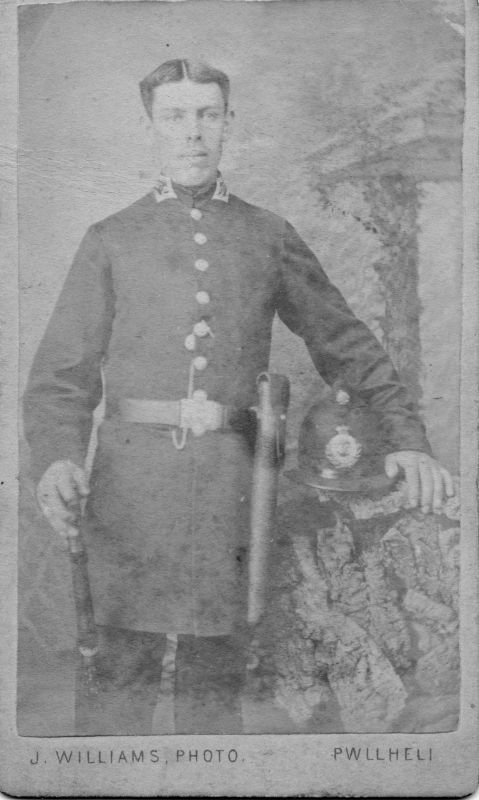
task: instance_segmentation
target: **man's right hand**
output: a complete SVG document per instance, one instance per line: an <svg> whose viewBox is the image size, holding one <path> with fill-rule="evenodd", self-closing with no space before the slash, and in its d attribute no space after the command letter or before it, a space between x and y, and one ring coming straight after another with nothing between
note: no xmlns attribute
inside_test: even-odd
<svg viewBox="0 0 479 800"><path fill-rule="evenodd" d="M77 536L78 527L81 505L81 500L89 494L88 480L85 471L70 461L55 461L43 475L37 487L37 499L43 513L54 530L62 536L67 537Z"/></svg>

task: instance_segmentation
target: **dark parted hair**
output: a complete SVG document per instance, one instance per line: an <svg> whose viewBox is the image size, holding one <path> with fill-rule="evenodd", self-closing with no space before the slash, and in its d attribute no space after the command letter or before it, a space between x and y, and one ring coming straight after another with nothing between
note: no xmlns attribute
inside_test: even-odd
<svg viewBox="0 0 479 800"><path fill-rule="evenodd" d="M195 83L217 83L221 90L225 105L227 111L229 101L230 83L228 76L223 72L203 62L197 62L186 59L174 59L163 63L143 79L139 84L142 101L150 119L152 119L152 110L155 88L166 83L177 82L187 79Z"/></svg>

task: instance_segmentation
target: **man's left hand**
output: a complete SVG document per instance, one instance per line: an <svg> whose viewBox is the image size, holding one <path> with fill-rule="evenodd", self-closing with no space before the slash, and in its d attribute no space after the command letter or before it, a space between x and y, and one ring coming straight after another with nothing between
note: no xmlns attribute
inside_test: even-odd
<svg viewBox="0 0 479 800"><path fill-rule="evenodd" d="M444 495L451 498L454 494L454 488L451 474L428 454L411 450L406 450L388 454L385 459L385 474L390 478L396 477L401 470L404 472L408 489L410 507L415 508L420 504L423 513L429 513L432 509L436 514L441 512Z"/></svg>

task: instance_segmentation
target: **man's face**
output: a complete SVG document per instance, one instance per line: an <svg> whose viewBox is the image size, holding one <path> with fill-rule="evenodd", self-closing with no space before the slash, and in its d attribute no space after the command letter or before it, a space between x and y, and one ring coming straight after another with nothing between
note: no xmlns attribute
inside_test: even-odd
<svg viewBox="0 0 479 800"><path fill-rule="evenodd" d="M152 111L152 126L155 143L159 156L162 172L183 186L199 186L215 179L222 152L223 143L227 137L232 117L231 112L226 112L224 101L220 87L217 83L198 84L185 79L179 82L169 83L156 87Z"/></svg>

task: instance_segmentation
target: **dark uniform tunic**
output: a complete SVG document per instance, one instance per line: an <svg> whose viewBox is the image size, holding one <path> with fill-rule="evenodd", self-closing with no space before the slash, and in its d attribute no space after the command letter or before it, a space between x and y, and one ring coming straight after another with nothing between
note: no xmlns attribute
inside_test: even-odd
<svg viewBox="0 0 479 800"><path fill-rule="evenodd" d="M273 317L276 311L287 326L304 339L316 367L328 384L340 378L381 412L389 450L410 449L430 451L422 425L387 355L365 325L357 320L292 226L277 216L228 194L223 181L200 195L185 191L164 180L154 192L90 228L82 242L34 362L25 399L25 421L36 479L55 460L68 459L82 466L92 429L92 412L101 400L103 368L106 405L91 477L91 493L87 509L87 533L95 611L99 624L153 632L169 631L200 636L227 635L241 614L247 549L252 457L242 432L212 430L197 438L189 432L185 448L177 450L167 427L124 421L119 404L126 398L172 401L185 397L191 372L195 390L204 390L210 400L241 409L254 404L256 375L268 367ZM198 334L191 338L196 323L203 322Z"/></svg>

